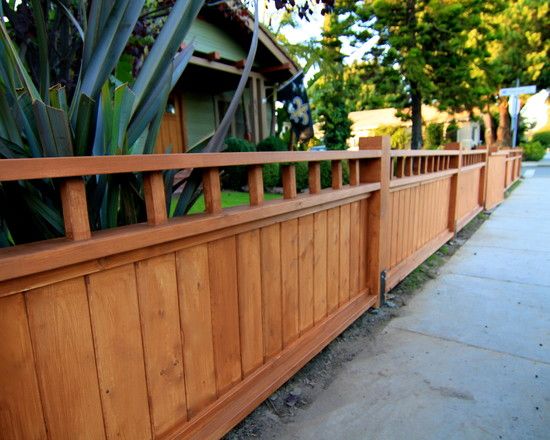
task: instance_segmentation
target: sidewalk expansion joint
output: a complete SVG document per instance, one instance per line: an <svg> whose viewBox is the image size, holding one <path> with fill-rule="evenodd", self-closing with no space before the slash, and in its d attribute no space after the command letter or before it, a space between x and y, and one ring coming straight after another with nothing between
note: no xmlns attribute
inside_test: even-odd
<svg viewBox="0 0 550 440"><path fill-rule="evenodd" d="M497 350L489 348L442 336L426 333L419 331L404 328L393 325L390 324L390 328L405 332L419 335L430 338L454 343L472 348L481 350L492 353L516 358L539 364L548 365L550 366L550 362L545 361L538 359L531 358L526 356L516 354L504 351Z"/></svg>

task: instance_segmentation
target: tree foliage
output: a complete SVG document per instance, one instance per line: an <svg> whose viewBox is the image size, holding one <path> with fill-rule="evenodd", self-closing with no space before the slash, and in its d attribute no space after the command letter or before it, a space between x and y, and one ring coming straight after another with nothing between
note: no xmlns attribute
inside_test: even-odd
<svg viewBox="0 0 550 440"><path fill-rule="evenodd" d="M374 0L357 3L355 11L360 20L360 30L356 35L357 42L364 43L375 37L376 42L369 51L367 57L372 59L376 66L377 86L382 93L393 94L392 105L401 111L400 116L412 119L412 148L420 148L422 144L422 123L421 104L435 104L442 110L458 111L474 106L476 94L471 62L479 55L479 47L467 44L469 31L480 26L482 13L488 8L487 2L479 0L405 0Z"/></svg>

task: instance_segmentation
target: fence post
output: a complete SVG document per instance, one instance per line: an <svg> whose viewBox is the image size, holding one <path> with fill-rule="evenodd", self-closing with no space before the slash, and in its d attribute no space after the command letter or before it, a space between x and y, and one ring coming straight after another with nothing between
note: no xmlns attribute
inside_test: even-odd
<svg viewBox="0 0 550 440"><path fill-rule="evenodd" d="M457 174L452 175L451 180L450 193L449 204L448 227L449 231L456 235L456 226L458 218L458 202L459 192L460 178L462 163L462 150L458 150L458 155L452 157L451 164L451 168L457 168Z"/></svg>
<svg viewBox="0 0 550 440"><path fill-rule="evenodd" d="M481 207L485 207L487 188L488 164L488 149L485 153L484 165L480 171L480 183L478 199L478 203Z"/></svg>
<svg viewBox="0 0 550 440"><path fill-rule="evenodd" d="M360 168L360 183L367 183L380 182L380 190L372 193L368 201L367 231L368 229L367 244L367 280L370 293L379 296L374 307L379 307L384 302L385 290L385 274L387 269L389 238L389 196L391 149L391 138L387 136L377 136L373 137L359 138L359 150L380 149L382 154L380 159L362 161Z"/></svg>

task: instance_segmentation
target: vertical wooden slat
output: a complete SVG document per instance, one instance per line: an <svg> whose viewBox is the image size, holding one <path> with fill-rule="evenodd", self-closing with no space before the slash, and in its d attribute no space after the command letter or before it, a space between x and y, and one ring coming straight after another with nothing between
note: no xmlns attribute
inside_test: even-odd
<svg viewBox="0 0 550 440"><path fill-rule="evenodd" d="M147 438L151 437L151 427L147 393L143 351L134 265L130 264L87 276L91 321L94 338L105 425L108 437Z"/></svg>
<svg viewBox="0 0 550 440"><path fill-rule="evenodd" d="M339 282L339 302L341 306L349 300L350 290L349 274L350 252L350 204L340 206L340 250L339 254L340 259Z"/></svg>
<svg viewBox="0 0 550 440"><path fill-rule="evenodd" d="M105 434L93 342L85 283L83 278L76 278L30 291L26 294L30 331L35 354L39 384L41 392L48 433L51 438L105 438Z"/></svg>
<svg viewBox="0 0 550 440"><path fill-rule="evenodd" d="M342 188L343 184L342 168L342 164L340 160L336 160L331 162L331 170L332 184L332 188L336 190Z"/></svg>
<svg viewBox="0 0 550 440"><path fill-rule="evenodd" d="M403 254L401 255L401 259L405 259L409 252L409 246L411 226L411 190L409 187L402 191L405 196L405 210L403 214L404 225L403 230Z"/></svg>
<svg viewBox="0 0 550 440"><path fill-rule="evenodd" d="M263 203L264 199L263 176L262 167L261 165L253 165L248 168L248 182L250 198L250 205L253 206L261 205Z"/></svg>
<svg viewBox="0 0 550 440"><path fill-rule="evenodd" d="M286 346L297 338L300 330L299 321L300 317L299 310L299 263L298 254L299 250L298 235L298 219L293 219L281 223L281 272L282 294L282 317L283 345Z"/></svg>
<svg viewBox="0 0 550 440"><path fill-rule="evenodd" d="M176 273L175 257L173 253L137 262L136 267L137 288L144 348L146 373L152 422L155 436L162 433L176 420L187 418L187 413L183 364L183 355L180 324L177 280Z"/></svg>
<svg viewBox="0 0 550 440"><path fill-rule="evenodd" d="M283 165L282 169L283 194L285 199L294 199L297 195L296 180L296 176L295 165Z"/></svg>
<svg viewBox="0 0 550 440"><path fill-rule="evenodd" d="M262 307L261 288L260 243L260 230L253 230L237 235L237 262L239 302L240 340L242 369L243 375L247 375L263 363Z"/></svg>
<svg viewBox="0 0 550 440"><path fill-rule="evenodd" d="M204 170L203 171L203 178L202 176L206 212L213 214L221 212L222 208L221 203L221 188L218 168L209 168Z"/></svg>
<svg viewBox="0 0 550 440"><path fill-rule="evenodd" d="M167 218L166 197L164 185L164 178L162 172L144 173L144 193L148 225L158 225L166 222Z"/></svg>
<svg viewBox="0 0 550 440"><path fill-rule="evenodd" d="M0 339L1 343L0 358L0 437L7 439L17 439L17 440L46 438L46 430L40 397L25 305L23 294L18 294L0 299Z"/></svg>
<svg viewBox="0 0 550 440"><path fill-rule="evenodd" d="M282 315L281 275L280 224L275 224L261 228L261 259L262 281L262 302L263 308L262 312L263 320L264 348L264 354L266 358L274 356L282 350Z"/></svg>
<svg viewBox="0 0 550 440"><path fill-rule="evenodd" d="M359 274L360 278L359 285L360 292L367 288L367 254L368 232L368 199L360 200L360 217L359 221L360 225L360 237ZM391 219L391 208L389 218ZM390 240L390 236L388 234L388 240Z"/></svg>
<svg viewBox="0 0 550 440"><path fill-rule="evenodd" d="M216 384L214 364L209 273L207 244L203 244L176 252L176 262L180 304L180 323L184 340L184 367L188 414L190 418L216 398Z"/></svg>
<svg viewBox="0 0 550 440"><path fill-rule="evenodd" d="M327 311L327 211L322 211L314 214L314 323L321 321L326 315Z"/></svg>
<svg viewBox="0 0 550 440"><path fill-rule="evenodd" d="M350 295L353 297L359 293L359 279L360 275L359 270L360 248L361 244L360 239L360 230L361 226L360 221L360 202L352 202L350 208L350 264L349 268L350 274L349 276L350 280Z"/></svg>
<svg viewBox="0 0 550 440"><path fill-rule="evenodd" d="M309 165L308 174L309 190L310 194L316 194L320 192L321 188L320 166L320 162L310 162Z"/></svg>
<svg viewBox="0 0 550 440"><path fill-rule="evenodd" d="M340 212L338 207L327 210L327 217L327 311L329 314L338 308L339 300L339 274L340 266L339 259L340 243L339 239L340 229Z"/></svg>
<svg viewBox="0 0 550 440"><path fill-rule="evenodd" d="M407 193L407 189L402 189L400 192L400 212L399 239L398 246L399 246L398 263L402 260L405 253L406 234L407 228Z"/></svg>
<svg viewBox="0 0 550 440"><path fill-rule="evenodd" d="M390 262L390 267L392 267L396 264L397 260L398 245L399 227L399 218L400 214L399 207L399 192L392 192L391 195L392 208L391 223L391 234L390 241L391 239Z"/></svg>
<svg viewBox="0 0 550 440"><path fill-rule="evenodd" d="M239 321L239 303L237 286L236 243L236 237L232 236L208 243L208 257L210 285L213 342L216 378L218 395L223 394L234 384L241 380L241 363Z"/></svg>
<svg viewBox="0 0 550 440"><path fill-rule="evenodd" d="M360 181L359 166L359 160L358 160L352 159L354 160L349 160L350 180L350 185L354 186L359 185Z"/></svg>
<svg viewBox="0 0 550 440"><path fill-rule="evenodd" d="M303 332L313 326L313 262L314 257L313 250L313 215L309 215L299 218L299 298L300 320L300 331Z"/></svg>
<svg viewBox="0 0 550 440"><path fill-rule="evenodd" d="M65 178L61 181L60 188L60 195L61 199L66 237L71 240L85 240L91 238L91 234L88 215L85 186L82 177L73 177L69 178Z"/></svg>

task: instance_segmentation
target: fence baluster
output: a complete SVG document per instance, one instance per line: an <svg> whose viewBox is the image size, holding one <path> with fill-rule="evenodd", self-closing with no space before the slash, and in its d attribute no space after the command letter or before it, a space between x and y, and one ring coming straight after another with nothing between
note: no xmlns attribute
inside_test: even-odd
<svg viewBox="0 0 550 440"><path fill-rule="evenodd" d="M309 190L310 194L316 194L320 192L321 188L320 166L320 162L310 162L309 165L308 179L309 183Z"/></svg>
<svg viewBox="0 0 550 440"><path fill-rule="evenodd" d="M203 184L206 212L213 214L221 212L222 208L221 203L221 188L218 168L208 168L203 171Z"/></svg>
<svg viewBox="0 0 550 440"><path fill-rule="evenodd" d="M331 162L332 189L341 189L343 185L342 168L342 164L340 160L335 160Z"/></svg>
<svg viewBox="0 0 550 440"><path fill-rule="evenodd" d="M87 206L86 193L83 177L72 177L61 180L60 191L65 229L65 234L68 239L77 241L91 238L91 234Z"/></svg>
<svg viewBox="0 0 550 440"><path fill-rule="evenodd" d="M261 205L264 200L263 175L263 169L261 165L253 165L248 168L248 181L250 200L250 205L253 206Z"/></svg>
<svg viewBox="0 0 550 440"><path fill-rule="evenodd" d="M158 171L159 172L144 173L144 191L147 219L148 225L158 225L167 221L167 216L166 197L164 185L164 178L162 172Z"/></svg>

